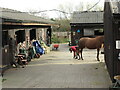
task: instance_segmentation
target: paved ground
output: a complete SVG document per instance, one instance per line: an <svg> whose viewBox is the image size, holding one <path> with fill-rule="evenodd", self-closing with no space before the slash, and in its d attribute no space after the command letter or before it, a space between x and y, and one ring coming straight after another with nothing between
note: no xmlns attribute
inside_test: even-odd
<svg viewBox="0 0 120 90"><path fill-rule="evenodd" d="M72 56L73 54L68 51L69 46L68 48L67 44L61 44L60 47L58 51L52 51L49 53L45 55L41 56L41 58L32 60L25 68L20 68L16 69L14 68L10 69L5 72L4 77L6 79L3 83L3 88L106 88L110 86L111 84L111 82L108 74L106 68L105 70L104 57L101 53L100 56L101 62L98 62L96 59L96 50L91 50L85 49L83 52L83 56L84 60L76 60L72 58Z"/></svg>

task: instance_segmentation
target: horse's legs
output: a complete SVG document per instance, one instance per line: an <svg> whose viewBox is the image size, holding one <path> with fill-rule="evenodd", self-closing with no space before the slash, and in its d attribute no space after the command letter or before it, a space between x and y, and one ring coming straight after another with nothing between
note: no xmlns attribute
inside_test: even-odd
<svg viewBox="0 0 120 90"><path fill-rule="evenodd" d="M79 57L78 60L80 60L80 57L79 52L77 56Z"/></svg>
<svg viewBox="0 0 120 90"><path fill-rule="evenodd" d="M75 55L74 53L74 58L77 59L78 57L77 58L77 53L78 52L74 51Z"/></svg>
<svg viewBox="0 0 120 90"><path fill-rule="evenodd" d="M100 49L98 47L97 52L97 60L100 61L99 58L99 53Z"/></svg>
<svg viewBox="0 0 120 90"><path fill-rule="evenodd" d="M80 52L81 54L81 58L83 61L82 53L83 49L82 48Z"/></svg>
<svg viewBox="0 0 120 90"><path fill-rule="evenodd" d="M78 59L79 61L80 59L80 57L79 52L80 54L79 49L77 52L76 50L76 55Z"/></svg>

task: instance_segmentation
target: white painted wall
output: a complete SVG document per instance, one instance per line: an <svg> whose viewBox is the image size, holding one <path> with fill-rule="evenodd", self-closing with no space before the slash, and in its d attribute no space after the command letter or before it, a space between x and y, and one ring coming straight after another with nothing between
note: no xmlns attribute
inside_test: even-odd
<svg viewBox="0 0 120 90"><path fill-rule="evenodd" d="M94 35L94 29L84 29L84 36L87 36Z"/></svg>

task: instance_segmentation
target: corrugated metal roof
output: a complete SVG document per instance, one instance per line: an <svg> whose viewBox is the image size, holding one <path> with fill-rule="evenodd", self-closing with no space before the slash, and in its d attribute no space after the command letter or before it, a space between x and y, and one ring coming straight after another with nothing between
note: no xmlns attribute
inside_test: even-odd
<svg viewBox="0 0 120 90"><path fill-rule="evenodd" d="M113 13L120 14L120 0L110 0L110 4L112 12Z"/></svg>
<svg viewBox="0 0 120 90"><path fill-rule="evenodd" d="M101 11L92 11L84 12L76 11L75 13L74 11L72 18L71 23L103 23L103 12Z"/></svg>
<svg viewBox="0 0 120 90"><path fill-rule="evenodd" d="M36 16L28 14L29 13L26 13L15 10L4 8L0 8L0 17L6 19L11 20L12 19L17 21L28 22L33 22L31 23L35 22L49 24L53 24L54 22L50 20L41 18L41 17Z"/></svg>

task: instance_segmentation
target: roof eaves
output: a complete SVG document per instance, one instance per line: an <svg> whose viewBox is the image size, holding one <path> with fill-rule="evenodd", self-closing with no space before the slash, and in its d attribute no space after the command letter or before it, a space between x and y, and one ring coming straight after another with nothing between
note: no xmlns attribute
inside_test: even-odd
<svg viewBox="0 0 120 90"><path fill-rule="evenodd" d="M41 18L41 17L31 15L27 13L22 12L14 10L4 8L0 8L0 15L1 13L0 17L5 19L5 17L7 21L7 19L10 20L14 21L12 20L17 21L24 22L37 23L50 24L55 24L53 21Z"/></svg>

